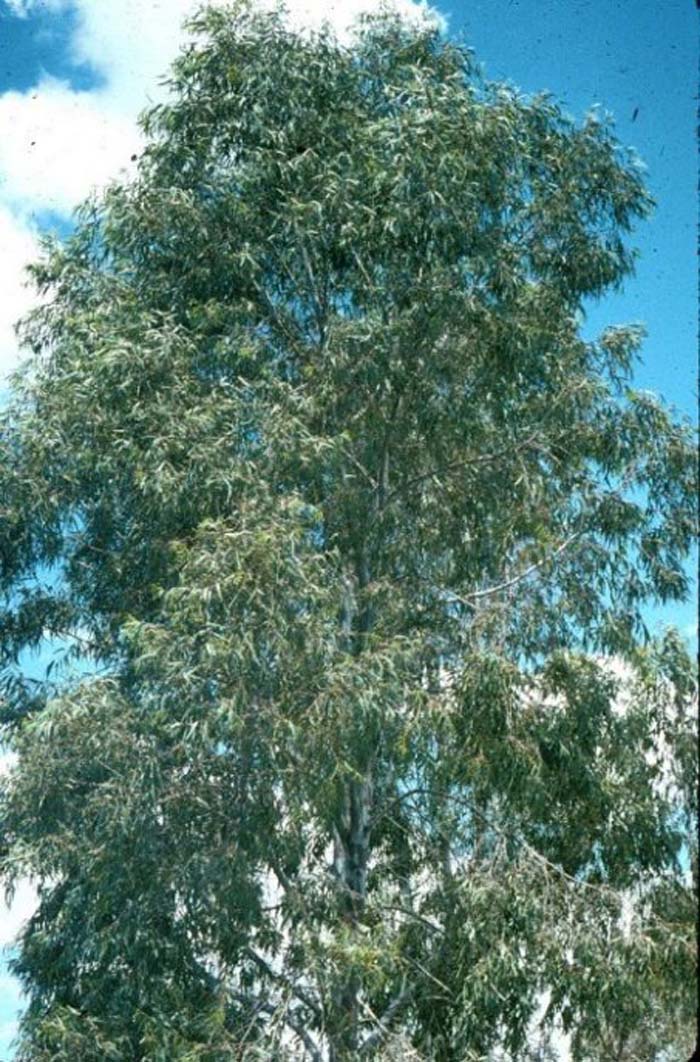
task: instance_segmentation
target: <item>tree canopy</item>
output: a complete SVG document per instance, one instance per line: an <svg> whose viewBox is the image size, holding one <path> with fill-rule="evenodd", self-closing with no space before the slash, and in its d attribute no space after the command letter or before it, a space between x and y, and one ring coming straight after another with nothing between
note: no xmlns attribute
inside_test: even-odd
<svg viewBox="0 0 700 1062"><path fill-rule="evenodd" d="M18 757L2 788L2 870L9 884L28 874L39 885L39 905L22 933L14 966L28 993L18 1060L422 1059L446 1062L528 1056L534 1023L570 1031L574 1060L687 1058L694 999L695 767L692 669L678 634L650 639L643 620L647 603L682 600L688 591L684 567L696 529L693 431L631 380L642 333L638 326L611 326L594 342L581 337L584 309L634 272L628 233L652 208L637 163L596 116L574 122L546 95L531 98L481 78L469 51L434 30L387 15L364 19L351 42L291 30L282 15L239 6L202 11L171 74L169 98L142 118L147 143L134 179L115 183L80 209L72 236L50 245L31 272L44 301L21 326L28 358L0 420L0 586L5 740ZM39 684L23 679L17 657L49 636L65 639L75 665Z"/></svg>

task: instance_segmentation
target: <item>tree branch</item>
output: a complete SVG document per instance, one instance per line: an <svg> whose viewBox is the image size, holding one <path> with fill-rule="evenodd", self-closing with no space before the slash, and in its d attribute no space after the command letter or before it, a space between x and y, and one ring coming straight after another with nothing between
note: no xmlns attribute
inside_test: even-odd
<svg viewBox="0 0 700 1062"><path fill-rule="evenodd" d="M316 1002L308 996L306 992L293 981L283 973L275 971L264 958L248 946L245 951L249 958L272 980L277 981L287 987L291 993L313 1013L318 1020L322 1020L322 1014L320 1008Z"/></svg>
<svg viewBox="0 0 700 1062"><path fill-rule="evenodd" d="M403 481L400 486L389 492L386 500L387 504L407 488L434 477L439 476L449 471L492 462L508 455L516 454L531 447L536 439L536 433L534 433L525 440L514 447L505 447L497 451L468 458L460 458L411 477Z"/></svg>
<svg viewBox="0 0 700 1062"><path fill-rule="evenodd" d="M467 604L504 591L511 588L552 562L560 555L575 541L581 537L580 533L575 533L567 538L554 552L541 560L533 563L521 572L509 579L499 584L461 596L450 591L450 596L459 603Z"/></svg>
<svg viewBox="0 0 700 1062"><path fill-rule="evenodd" d="M391 1032L391 1025L401 1010L409 1001L413 993L413 989L409 987L402 990L391 1002L379 1021L376 1029L370 1034L366 1038L358 1048L357 1053L358 1057L364 1057L380 1046Z"/></svg>
<svg viewBox="0 0 700 1062"><path fill-rule="evenodd" d="M297 1036L303 1044L312 1062L324 1062L323 1055L311 1037L297 1018L287 1010L250 995L236 991L231 991L230 995L238 1001L248 1005L256 1012L266 1013L274 1017L280 1016L282 1020Z"/></svg>

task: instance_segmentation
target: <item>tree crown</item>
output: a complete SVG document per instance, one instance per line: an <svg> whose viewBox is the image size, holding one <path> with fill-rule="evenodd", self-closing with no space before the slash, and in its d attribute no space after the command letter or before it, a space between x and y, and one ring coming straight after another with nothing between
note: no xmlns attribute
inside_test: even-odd
<svg viewBox="0 0 700 1062"><path fill-rule="evenodd" d="M20 1058L224 1059L236 1048L264 1058L352 1059L413 1048L428 1060L483 1058L500 1045L521 1057L541 992L550 992L548 1019L573 1028L576 1058L635 1047L642 1015L653 1011L653 1050L669 1046L689 1004L688 892L680 870L684 826L693 816L692 677L678 638L647 643L644 603L682 599L695 520L693 433L631 381L640 327L611 326L593 343L579 334L584 307L630 277L634 258L625 237L651 207L636 162L597 118L573 123L548 96L529 97L479 80L470 53L433 30L388 16L364 20L351 44L290 31L281 15L240 6L201 13L190 25L198 39L173 66L170 98L142 119L148 142L134 181L114 184L80 210L70 239L50 247L32 272L47 301L22 326L30 357L2 420L2 622L7 730L21 757L4 796L7 874L32 873L42 882L41 905L24 932L17 968L31 992ZM74 656L99 662L104 674L36 691L16 676L17 654L48 634L71 639ZM633 908L629 930L619 929L624 893ZM624 661L624 683L606 660Z"/></svg>

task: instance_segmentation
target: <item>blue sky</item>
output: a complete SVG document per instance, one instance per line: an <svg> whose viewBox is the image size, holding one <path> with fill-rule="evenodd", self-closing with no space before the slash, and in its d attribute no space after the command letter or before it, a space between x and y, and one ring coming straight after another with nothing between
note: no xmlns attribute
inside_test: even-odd
<svg viewBox="0 0 700 1062"><path fill-rule="evenodd" d="M527 93L547 89L578 119L595 103L614 114L618 139L636 149L648 168L648 184L658 204L655 216L638 231L635 241L641 252L637 276L628 283L626 291L590 308L585 331L592 334L608 323L643 321L649 331L636 383L657 392L695 420L697 405L697 177L696 158L698 14L693 0L454 0L437 5L451 32L472 45L490 78L508 80ZM131 157L141 146L134 119L140 109L163 95L158 81L182 38L179 28L182 17L196 5L189 0L0 0L0 384L19 358L10 324L31 305L31 295L21 287L21 266L35 254L37 233L46 228L66 228L72 208L95 186L122 172L128 175ZM8 1062L18 998L15 983L0 972L0 1062ZM324 14L340 25L368 3L364 0L347 0L334 12L328 3L289 1L295 19L308 25ZM691 605L653 617L676 622L689 636L696 612ZM8 940L17 918L31 901L26 892L0 939Z"/></svg>

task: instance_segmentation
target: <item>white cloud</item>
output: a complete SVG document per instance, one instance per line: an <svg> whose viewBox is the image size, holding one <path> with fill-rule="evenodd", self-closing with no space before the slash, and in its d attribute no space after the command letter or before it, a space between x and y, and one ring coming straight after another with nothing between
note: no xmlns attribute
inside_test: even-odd
<svg viewBox="0 0 700 1062"><path fill-rule="evenodd" d="M16 366L19 353L13 326L16 320L26 312L34 302L33 292L26 285L26 279L23 271L26 264L37 258L38 248L35 235L27 219L16 215L0 202L0 388L4 376Z"/></svg>
<svg viewBox="0 0 700 1062"><path fill-rule="evenodd" d="M2 746L0 746L0 780L12 770L17 761L17 757L15 753L9 751Z"/></svg>
<svg viewBox="0 0 700 1062"><path fill-rule="evenodd" d="M111 0L78 0L77 6L80 16L80 23L73 42L73 50L76 61L90 63L106 78L108 91L121 108L133 118L149 101L162 97L163 91L159 84L184 39L182 28L183 19L194 12L200 5L190 0L166 0L144 4L141 0L121 0L117 5Z"/></svg>
<svg viewBox="0 0 700 1062"><path fill-rule="evenodd" d="M7 92L0 96L0 195L5 203L17 210L43 209L66 215L96 187L102 186L122 168L128 166L130 157L140 146L140 138L132 121L117 109L109 93L75 92L68 85L54 79L47 78L25 93Z"/></svg>
<svg viewBox="0 0 700 1062"><path fill-rule="evenodd" d="M12 899L9 904L4 901L0 902L0 946L7 946L12 944L23 925L36 909L37 895L35 888L27 879L23 879L18 882Z"/></svg>
<svg viewBox="0 0 700 1062"><path fill-rule="evenodd" d="M21 879L16 886L9 904L6 897L0 894L0 949L12 944L23 925L35 910L37 901L37 894L35 889L28 879ZM0 779L15 767L16 755L0 747ZM0 995L2 992L2 976L0 976Z"/></svg>

